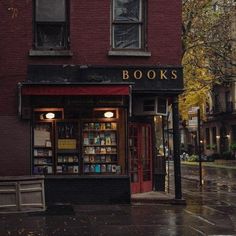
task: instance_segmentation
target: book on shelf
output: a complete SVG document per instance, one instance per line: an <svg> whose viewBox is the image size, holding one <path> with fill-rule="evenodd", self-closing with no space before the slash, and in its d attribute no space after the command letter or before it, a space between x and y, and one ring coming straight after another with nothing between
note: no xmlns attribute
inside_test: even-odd
<svg viewBox="0 0 236 236"><path fill-rule="evenodd" d="M90 155L89 160L89 162L93 163L94 161L95 163L95 157L92 155Z"/></svg>
<svg viewBox="0 0 236 236"><path fill-rule="evenodd" d="M52 155L52 150L38 149L34 149L34 156L43 157L51 157Z"/></svg>
<svg viewBox="0 0 236 236"><path fill-rule="evenodd" d="M101 158L101 162L105 162L106 160L106 156L105 155L101 155L100 158Z"/></svg>
<svg viewBox="0 0 236 236"><path fill-rule="evenodd" d="M100 155L96 155L95 158L95 162L101 162L101 156Z"/></svg>
<svg viewBox="0 0 236 236"><path fill-rule="evenodd" d="M111 124L112 123L109 122L105 123L106 130L107 129L111 129Z"/></svg>
<svg viewBox="0 0 236 236"><path fill-rule="evenodd" d="M58 160L59 163L62 163L63 161L63 156L58 156L57 160Z"/></svg>
<svg viewBox="0 0 236 236"><path fill-rule="evenodd" d="M62 171L63 173L67 172L68 168L68 166L66 165L62 165Z"/></svg>
<svg viewBox="0 0 236 236"><path fill-rule="evenodd" d="M90 157L87 155L85 155L83 159L84 159L84 162L89 162Z"/></svg>
<svg viewBox="0 0 236 236"><path fill-rule="evenodd" d="M95 167L95 173L100 173L101 172L101 168L100 164L96 164Z"/></svg>
<svg viewBox="0 0 236 236"><path fill-rule="evenodd" d="M100 138L98 134L95 138L94 136L94 144L96 145L100 145Z"/></svg>
<svg viewBox="0 0 236 236"><path fill-rule="evenodd" d="M106 148L102 147L100 149L100 154L106 154Z"/></svg>
<svg viewBox="0 0 236 236"><path fill-rule="evenodd" d="M90 172L94 173L95 171L95 164L91 164L93 165L90 165Z"/></svg>
<svg viewBox="0 0 236 236"><path fill-rule="evenodd" d="M105 145L105 139L101 139L101 145Z"/></svg>
<svg viewBox="0 0 236 236"><path fill-rule="evenodd" d="M100 147L95 147L95 153L98 154L102 151L101 150Z"/></svg>
<svg viewBox="0 0 236 236"><path fill-rule="evenodd" d="M74 173L74 166L68 166L66 171L69 173Z"/></svg>
<svg viewBox="0 0 236 236"><path fill-rule="evenodd" d="M96 130L100 129L100 123L96 122L95 124L94 122L94 129L98 129Z"/></svg>
<svg viewBox="0 0 236 236"><path fill-rule="evenodd" d="M112 132L110 137L111 139L111 143L112 145L116 145L116 134L113 132Z"/></svg>
<svg viewBox="0 0 236 236"><path fill-rule="evenodd" d="M113 122L111 124L111 129L116 130L117 128L117 123Z"/></svg>
<svg viewBox="0 0 236 236"><path fill-rule="evenodd" d="M56 169L57 173L62 173L62 166L57 166Z"/></svg>
<svg viewBox="0 0 236 236"><path fill-rule="evenodd" d="M108 155L106 157L106 162L111 162L111 157L112 156Z"/></svg>
<svg viewBox="0 0 236 236"><path fill-rule="evenodd" d="M100 128L101 130L105 130L106 128L105 123L100 123Z"/></svg>
<svg viewBox="0 0 236 236"><path fill-rule="evenodd" d="M53 172L52 166L47 166L47 172L48 174L52 174Z"/></svg>
<svg viewBox="0 0 236 236"><path fill-rule="evenodd" d="M78 162L78 156L75 155L73 158L73 162Z"/></svg>
<svg viewBox="0 0 236 236"><path fill-rule="evenodd" d="M84 166L84 173L89 173L90 171L90 165L86 164Z"/></svg>
<svg viewBox="0 0 236 236"><path fill-rule="evenodd" d="M94 129L94 124L95 123L91 122L89 124L89 129Z"/></svg>
<svg viewBox="0 0 236 236"><path fill-rule="evenodd" d="M35 174L43 174L44 172L42 167L34 167L33 172Z"/></svg>
<svg viewBox="0 0 236 236"><path fill-rule="evenodd" d="M116 173L116 165L112 165L111 169L112 167L112 173Z"/></svg>
<svg viewBox="0 0 236 236"><path fill-rule="evenodd" d="M86 154L95 154L95 148L93 147L85 147L84 152Z"/></svg>
<svg viewBox="0 0 236 236"><path fill-rule="evenodd" d="M73 173L79 173L79 166L75 165L74 167L73 165Z"/></svg>
<svg viewBox="0 0 236 236"><path fill-rule="evenodd" d="M112 172L112 166L113 165L109 164L107 166L107 172Z"/></svg>
<svg viewBox="0 0 236 236"><path fill-rule="evenodd" d="M107 145L111 145L111 137L110 136L106 136L105 141L106 146Z"/></svg>
<svg viewBox="0 0 236 236"><path fill-rule="evenodd" d="M89 124L88 123L84 123L83 129L84 128L86 131L89 127Z"/></svg>
<svg viewBox="0 0 236 236"><path fill-rule="evenodd" d="M121 166L120 165L116 165L116 172L117 174L121 174Z"/></svg>
<svg viewBox="0 0 236 236"><path fill-rule="evenodd" d="M89 142L89 138L83 138L83 141L84 145L89 145L90 143Z"/></svg>
<svg viewBox="0 0 236 236"><path fill-rule="evenodd" d="M112 148L110 147L106 147L106 153L111 153L112 152Z"/></svg>
<svg viewBox="0 0 236 236"><path fill-rule="evenodd" d="M105 164L101 164L101 172L103 173L107 171L106 169L106 165Z"/></svg>

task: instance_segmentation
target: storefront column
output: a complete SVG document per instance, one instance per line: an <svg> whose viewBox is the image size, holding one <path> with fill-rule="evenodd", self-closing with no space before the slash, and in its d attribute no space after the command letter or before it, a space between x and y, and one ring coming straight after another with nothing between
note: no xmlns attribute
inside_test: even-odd
<svg viewBox="0 0 236 236"><path fill-rule="evenodd" d="M180 142L179 123L179 118L178 101L178 97L174 97L172 106L173 120L173 145L174 163L174 168L175 186L175 198L178 199L182 199L181 179L180 157Z"/></svg>

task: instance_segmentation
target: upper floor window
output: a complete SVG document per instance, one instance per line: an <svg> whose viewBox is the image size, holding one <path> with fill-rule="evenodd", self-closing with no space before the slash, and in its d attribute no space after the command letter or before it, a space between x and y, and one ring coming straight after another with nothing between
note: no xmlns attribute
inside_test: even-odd
<svg viewBox="0 0 236 236"><path fill-rule="evenodd" d="M68 49L68 33L67 10L67 0L35 0L35 13L34 17L35 35L34 41L35 45L35 48L40 49L46 49L50 50L59 49Z"/></svg>
<svg viewBox="0 0 236 236"><path fill-rule="evenodd" d="M144 27L145 23L144 14L144 0L113 0L112 23L112 48L115 49L132 49L130 50L143 49L144 47Z"/></svg>

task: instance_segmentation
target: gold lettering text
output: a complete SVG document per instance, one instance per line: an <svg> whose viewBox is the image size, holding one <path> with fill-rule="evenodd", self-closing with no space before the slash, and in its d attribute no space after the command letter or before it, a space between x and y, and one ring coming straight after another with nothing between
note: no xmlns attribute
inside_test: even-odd
<svg viewBox="0 0 236 236"><path fill-rule="evenodd" d="M129 78L129 71L127 70L123 70L123 80L128 80Z"/></svg>
<svg viewBox="0 0 236 236"><path fill-rule="evenodd" d="M160 70L160 79L167 79L166 75L167 71L167 70L162 71L164 70Z"/></svg>
<svg viewBox="0 0 236 236"><path fill-rule="evenodd" d="M171 79L177 79L177 71L176 70L172 70L171 73L172 77L171 75Z"/></svg>
<svg viewBox="0 0 236 236"><path fill-rule="evenodd" d="M142 77L142 71L141 70L138 70L134 71L134 78L137 79L141 79Z"/></svg>
<svg viewBox="0 0 236 236"><path fill-rule="evenodd" d="M151 80L156 78L156 72L153 70L149 70L147 74L148 79L150 79Z"/></svg>

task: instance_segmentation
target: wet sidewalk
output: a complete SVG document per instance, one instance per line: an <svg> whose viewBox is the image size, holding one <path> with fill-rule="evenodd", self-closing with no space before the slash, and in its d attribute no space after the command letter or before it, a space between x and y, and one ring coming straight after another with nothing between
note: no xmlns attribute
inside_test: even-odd
<svg viewBox="0 0 236 236"><path fill-rule="evenodd" d="M158 204L166 204L181 205L185 205L186 203L187 202L183 199L175 199L175 197L173 194L165 192L157 191L153 191L149 192L132 194L131 196L131 200L132 204L143 204L147 203Z"/></svg>
<svg viewBox="0 0 236 236"><path fill-rule="evenodd" d="M213 162L202 162L202 182L203 184L207 184L225 186L229 185L232 186L236 185L236 160L216 160ZM199 162L189 162L183 161L185 162L181 162L181 175L182 179L190 180L199 182L200 176Z"/></svg>

